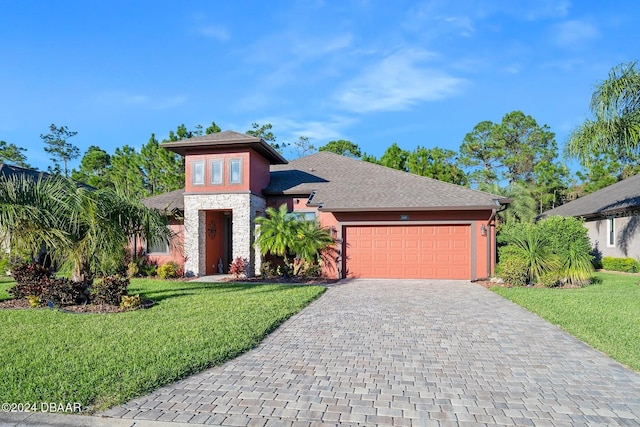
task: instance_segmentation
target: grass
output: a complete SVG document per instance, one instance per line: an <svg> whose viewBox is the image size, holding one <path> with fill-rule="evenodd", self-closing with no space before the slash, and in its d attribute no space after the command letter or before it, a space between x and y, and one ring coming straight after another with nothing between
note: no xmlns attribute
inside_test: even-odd
<svg viewBox="0 0 640 427"><path fill-rule="evenodd" d="M143 279L132 280L130 294L140 293L158 303L150 309L114 314L72 314L50 309L28 310L0 310L0 341L2 345L0 356L0 392L3 402L79 402L91 412L118 404L189 375L222 363L256 346L269 332L320 295L326 288L313 286L179 282ZM0 300L11 285L3 282L0 286Z"/></svg>
<svg viewBox="0 0 640 427"><path fill-rule="evenodd" d="M597 277L601 279L602 283L578 289L515 288L492 287L493 291L535 313L597 349L635 370L640 371L640 276L609 273L598 273Z"/></svg>

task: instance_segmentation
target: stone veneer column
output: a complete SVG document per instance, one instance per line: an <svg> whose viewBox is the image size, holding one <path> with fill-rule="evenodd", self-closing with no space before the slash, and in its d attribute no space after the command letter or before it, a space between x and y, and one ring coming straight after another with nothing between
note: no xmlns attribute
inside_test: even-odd
<svg viewBox="0 0 640 427"><path fill-rule="evenodd" d="M204 275L206 270L205 259L205 210L232 210L232 255L233 259L240 257L248 259L247 275L251 276L259 271L260 257L252 246L255 238L255 219L256 211L264 212L266 203L262 197L252 194L246 193L242 194L210 194L184 195L185 253L187 259L185 265L185 273L200 276Z"/></svg>

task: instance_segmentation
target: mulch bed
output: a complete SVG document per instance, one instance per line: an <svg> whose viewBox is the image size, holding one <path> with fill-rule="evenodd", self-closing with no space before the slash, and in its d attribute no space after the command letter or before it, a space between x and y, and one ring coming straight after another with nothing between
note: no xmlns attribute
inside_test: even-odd
<svg viewBox="0 0 640 427"><path fill-rule="evenodd" d="M85 305L74 305L61 307L57 307L58 310L69 313L118 313L133 310L106 304L87 304ZM29 306L29 302L24 298L22 299L12 299L0 301L0 310L5 309L35 309ZM148 308L155 304L152 300L146 300L137 309ZM37 309L47 309L47 307L38 307Z"/></svg>

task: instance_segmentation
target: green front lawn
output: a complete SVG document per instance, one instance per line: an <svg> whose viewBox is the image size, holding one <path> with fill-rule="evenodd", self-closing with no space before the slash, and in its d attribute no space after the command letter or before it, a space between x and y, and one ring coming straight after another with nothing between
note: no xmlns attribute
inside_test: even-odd
<svg viewBox="0 0 640 427"><path fill-rule="evenodd" d="M27 310L0 310L0 379L0 394L3 402L78 402L94 411L118 404L186 376L231 359L255 346L278 325L322 294L324 287L247 284L177 282L139 279L131 281L130 294L140 293L158 303L150 309L114 314L71 314L49 309ZM4 290L11 284L1 283L0 299L5 298Z"/></svg>
<svg viewBox="0 0 640 427"><path fill-rule="evenodd" d="M559 326L573 335L631 368L640 371L640 294L640 275L627 275L608 273L597 273L602 283L578 289L509 288L495 287L492 290L542 317L550 322Z"/></svg>

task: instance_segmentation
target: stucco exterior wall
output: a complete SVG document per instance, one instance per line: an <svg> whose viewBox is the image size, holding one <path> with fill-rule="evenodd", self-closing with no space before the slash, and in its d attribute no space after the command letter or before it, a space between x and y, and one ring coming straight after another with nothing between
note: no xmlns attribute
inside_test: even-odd
<svg viewBox="0 0 640 427"><path fill-rule="evenodd" d="M250 193L243 194L184 194L185 254L186 258L185 269L185 274L201 276L206 273L206 259L205 255L206 239L206 210L232 210L232 258L240 257L249 259L248 274L253 275L259 272L260 260L259 252L252 248L255 237L255 219L257 215L262 215L266 205L264 198Z"/></svg>
<svg viewBox="0 0 640 427"><path fill-rule="evenodd" d="M608 236L609 228L608 219L601 219L584 222L592 245L602 256L619 257L628 257L636 259L640 259L640 217L636 216L628 216L626 217L617 217L613 219L614 225L614 240L613 245L609 245Z"/></svg>

